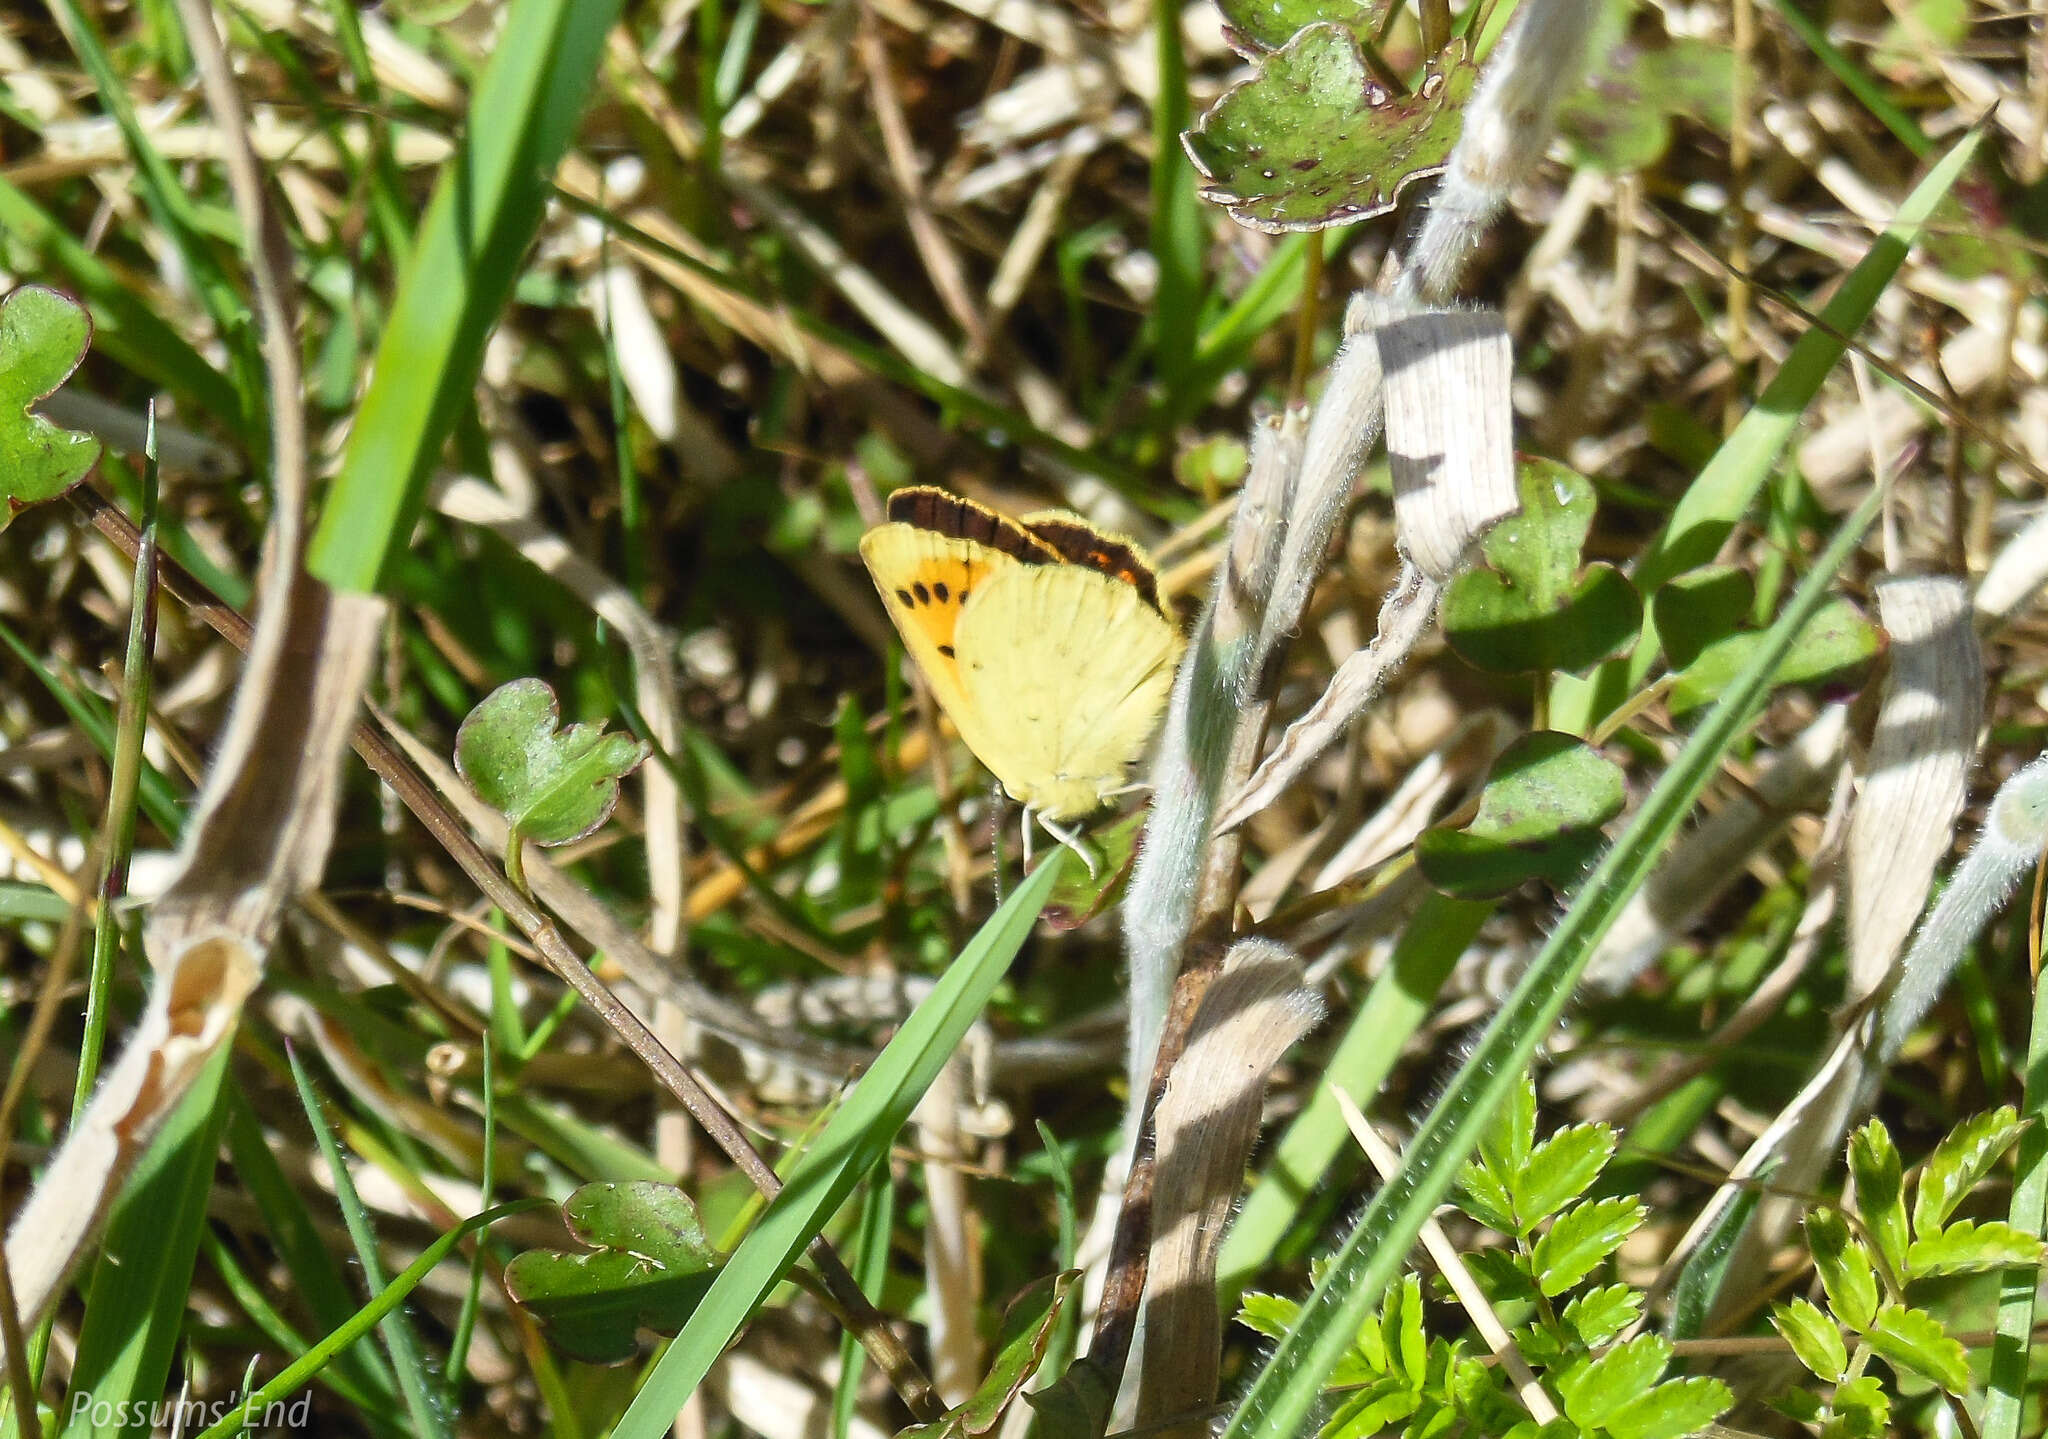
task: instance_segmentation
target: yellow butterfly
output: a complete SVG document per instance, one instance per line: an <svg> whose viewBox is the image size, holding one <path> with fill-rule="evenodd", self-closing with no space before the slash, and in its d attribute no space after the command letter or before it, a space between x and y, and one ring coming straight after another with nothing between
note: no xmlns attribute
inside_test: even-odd
<svg viewBox="0 0 2048 1439"><path fill-rule="evenodd" d="M1161 605L1148 559L1132 544L1060 511L1014 520L938 489L914 486L889 496L888 521L863 536L860 551L908 651L968 747L1027 809L1042 825L1069 845L1074 837L1051 822L1082 818L1125 788L1127 768L1143 753L1164 709L1184 640L1177 625Z"/></svg>

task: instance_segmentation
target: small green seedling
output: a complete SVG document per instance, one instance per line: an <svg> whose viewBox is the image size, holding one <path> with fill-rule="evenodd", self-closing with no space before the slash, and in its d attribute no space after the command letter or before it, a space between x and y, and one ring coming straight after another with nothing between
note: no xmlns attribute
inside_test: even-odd
<svg viewBox="0 0 2048 1439"><path fill-rule="evenodd" d="M455 759L459 773L481 799L501 811L509 822L505 861L507 875L524 892L523 841L554 847L587 836L605 822L617 804L620 781L648 757L648 745L625 734L605 734L602 725L575 724L561 729L555 692L542 680L526 678L506 683L478 704L464 720L457 734Z"/></svg>
<svg viewBox="0 0 2048 1439"><path fill-rule="evenodd" d="M512 1258L503 1273L508 1294L534 1316L557 1347L577 1359L600 1364L620 1363L635 1356L638 1329L675 1335L708 1288L719 1257L705 1235L694 1203L676 1187L648 1181L590 1183L572 1193L561 1208L573 1236L594 1250L589 1254L530 1249Z"/></svg>
<svg viewBox="0 0 2048 1439"><path fill-rule="evenodd" d="M0 494L8 503L0 527L25 508L62 495L91 472L103 450L97 437L62 429L29 408L56 391L75 371L89 349L93 327L85 309L67 296L42 286L24 285L0 301Z"/></svg>
<svg viewBox="0 0 2048 1439"><path fill-rule="evenodd" d="M1892 1433L1892 1397L1866 1368L1873 1357L1882 1360L1898 1377L1924 1380L1958 1401L1969 1393L1971 1378L1967 1352L1933 1313L1912 1304L1909 1288L1920 1281L1999 1272L2011 1266L2037 1266L2045 1258L2043 1241L2001 1220L1953 1219L1958 1204L1980 1183L2025 1128L2009 1105L1962 1121L1942 1140L1913 1183L1906 1180L1898 1151L1882 1121L1871 1120L1850 1139L1847 1162L1853 1182L1855 1223L1838 1208L1820 1207L1806 1218L1807 1243L1822 1285L1825 1307L1800 1298L1773 1307L1772 1322L1803 1366L1834 1391L1825 1400L1807 1388L1793 1390L1776 1401L1783 1411L1833 1437Z"/></svg>
<svg viewBox="0 0 2048 1439"><path fill-rule="evenodd" d="M1629 1284L1590 1282L1646 1217L1645 1207L1631 1196L1583 1200L1613 1155L1617 1137L1604 1123L1569 1126L1537 1142L1535 1089L1527 1076L1490 1120L1474 1159L1462 1170L1456 1202L1469 1216L1508 1239L1504 1246L1481 1248L1463 1258L1559 1417L1540 1425L1499 1367L1466 1352L1466 1338L1429 1337L1422 1281L1411 1275L1389 1288L1378 1315L1365 1323L1329 1381L1338 1406L1318 1439L1359 1439L1397 1431L1410 1436L1457 1433L1505 1439L1679 1439L1709 1427L1734 1401L1726 1384L1707 1377L1664 1378L1674 1352L1668 1341L1654 1334L1623 1335L1642 1320L1643 1295ZM1238 1321L1276 1339L1292 1325L1298 1308L1293 1301L1248 1294Z"/></svg>

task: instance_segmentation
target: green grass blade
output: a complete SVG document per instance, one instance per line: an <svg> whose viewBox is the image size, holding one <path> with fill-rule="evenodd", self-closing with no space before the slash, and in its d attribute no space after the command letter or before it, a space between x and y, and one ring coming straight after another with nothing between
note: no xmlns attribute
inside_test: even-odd
<svg viewBox="0 0 2048 1439"><path fill-rule="evenodd" d="M1750 664L1726 691L1576 895L1565 915L1408 1147L1400 1170L1383 1186L1303 1306L1298 1321L1267 1361L1230 1420L1225 1439L1296 1439L1320 1397L1324 1380L1354 1341L1360 1324L1402 1267L1417 1235L1476 1143L1485 1119L1523 1074L1538 1044L1562 1012L1595 948L1631 895L1649 875L1768 692L1772 674L1808 618L1818 610L1879 509L1883 492L1876 488L1842 525L1767 634Z"/></svg>
<svg viewBox="0 0 2048 1439"><path fill-rule="evenodd" d="M199 1435L196 1439L229 1439L245 1432L245 1427L269 1407L288 1398L320 1371L337 1353L360 1339L392 1311L451 1253L464 1237L514 1214L553 1207L549 1200L529 1199L486 1210L462 1222L436 1240L342 1328L333 1332Z"/></svg>
<svg viewBox="0 0 2048 1439"><path fill-rule="evenodd" d="M172 1358L182 1332L201 1231L206 1223L206 1200L214 1178L223 1106L217 1103L233 1045L223 1043L178 1105L128 1181L99 1246L64 1413L71 1414L79 1397L92 1400L66 1431L71 1436L147 1435L150 1409L167 1391Z"/></svg>
<svg viewBox="0 0 2048 1439"><path fill-rule="evenodd" d="M461 412L471 404L486 339L511 293L518 269L542 218L550 178L593 87L594 71L620 0L516 0L505 20L506 34L518 40L497 46L475 92L465 140L443 172L385 327L371 379L307 561L310 572L343 590L376 589L393 554L405 545L430 473Z"/></svg>
<svg viewBox="0 0 2048 1439"><path fill-rule="evenodd" d="M1067 862L1067 851L1055 850L1033 871L965 948L856 1085L788 1179L786 1187L720 1269L708 1293L656 1365L614 1432L613 1439L659 1439L716 1359L863 1178L885 1158L895 1136L1004 976Z"/></svg>
<svg viewBox="0 0 2048 1439"><path fill-rule="evenodd" d="M60 0L50 8L94 86L98 101L118 127L137 169L135 186L162 231L177 252L233 360L237 398L233 413L243 416L249 436L262 442L255 419L262 409L263 375L247 305L203 235L203 227L191 192L149 138L137 119L129 84L117 73L96 28L76 0Z"/></svg>
<svg viewBox="0 0 2048 1439"><path fill-rule="evenodd" d="M226 1099L225 1140L230 1161L239 1182L263 1218L264 1230L291 1280L292 1293L317 1326L330 1331L346 1324L357 1306L340 1265L322 1241L317 1224L272 1151L249 1101L239 1090L230 1090ZM334 1364L348 1383L379 1396L383 1413L395 1412L399 1405L395 1376L372 1341L365 1340L337 1354Z"/></svg>
<svg viewBox="0 0 2048 1439"><path fill-rule="evenodd" d="M1892 225L1874 243L1819 314L1823 324L1803 334L1755 404L1681 498L1662 533L1646 548L1631 577L1646 601L1670 579L1712 559L1769 478L1777 460L1791 440L1804 412L1847 347L1839 336L1852 335L1866 319L1913 246L1920 229L1961 176L1975 152L1982 129L1973 129L1930 171L1901 206ZM1660 656L1661 644L1647 610L1642 635L1631 653L1605 663L1588 679L1563 676L1552 689L1552 727L1572 733L1587 733L1596 717L1609 712L1643 683Z"/></svg>
<svg viewBox="0 0 2048 1439"><path fill-rule="evenodd" d="M125 896L136 831L137 801L152 685L158 574L157 529L158 476L153 411L138 548L110 775L102 869L86 993L86 1016L74 1085L73 1122L84 1111L97 1078L108 1020L108 999L122 932L122 918L116 903Z"/></svg>
<svg viewBox="0 0 2048 1439"><path fill-rule="evenodd" d="M336 1195L367 1288L373 1300L388 1287L373 1232L342 1153L295 1047L287 1053L301 1103L334 1183ZM447 1417L428 1385L428 1373L418 1336L404 1311L395 1308L379 1323L414 1432L424 1439L450 1439Z"/></svg>
<svg viewBox="0 0 2048 1439"><path fill-rule="evenodd" d="M1892 102L1876 79L1830 41L1821 25L1791 0L1772 0L1772 9L1857 100L1916 157L1924 159L1934 151L1934 144L1908 113Z"/></svg>
<svg viewBox="0 0 2048 1439"><path fill-rule="evenodd" d="M1155 368L1166 394L1165 414L1180 412L1180 388L1191 367L1201 304L1208 218L1196 193L1194 172L1181 149L1180 135L1191 123L1186 60L1180 28L1181 7L1176 0L1154 0L1153 11L1158 90L1153 112L1150 245L1158 266L1158 284L1152 309Z"/></svg>

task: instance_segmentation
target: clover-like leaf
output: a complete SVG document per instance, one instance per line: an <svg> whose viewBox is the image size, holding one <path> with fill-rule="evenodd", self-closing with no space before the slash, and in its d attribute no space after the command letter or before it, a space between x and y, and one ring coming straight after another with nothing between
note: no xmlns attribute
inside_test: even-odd
<svg viewBox="0 0 2048 1439"><path fill-rule="evenodd" d="M1621 770L1575 737L1555 732L1538 732L1518 739L1495 763L1471 822L1461 829L1442 825L1426 830L1414 844L1418 868L1435 888L1454 897L1478 899L1504 895L1534 876L1562 886L1577 879L1603 842L1600 826L1620 812L1626 798Z"/></svg>
<svg viewBox="0 0 2048 1439"><path fill-rule="evenodd" d="M1884 646L1880 629L1846 599L1828 600L1801 629L1772 677L1773 685L1806 683L1844 673L1872 660ZM1764 638L1761 633L1746 632L1730 635L1705 646L1675 680L1666 700L1674 717L1713 703L1744 668Z"/></svg>
<svg viewBox="0 0 2048 1439"><path fill-rule="evenodd" d="M1913 1227L1916 1235L1927 1239L1939 1231L1962 1198L1977 1183L2017 1137L2022 1127L2013 1106L2002 1106L1996 1110L1970 1117L1955 1126L1942 1140L1920 1174L1913 1209Z"/></svg>
<svg viewBox="0 0 2048 1439"><path fill-rule="evenodd" d="M1970 1376L1967 1353L1934 1316L1922 1310L1889 1302L1878 1311L1865 1336L1870 1348L1899 1371L1915 1373L1954 1395L1961 1396L1969 1392Z"/></svg>
<svg viewBox="0 0 2048 1439"><path fill-rule="evenodd" d="M1604 1259L1613 1253L1642 1222L1648 1211L1643 1205L1629 1198L1609 1198L1580 1204L1562 1214L1537 1243L1533 1252L1534 1269L1542 1294L1553 1297L1577 1285Z"/></svg>
<svg viewBox="0 0 2048 1439"><path fill-rule="evenodd" d="M101 443L91 435L64 430L29 408L58 389L80 365L90 345L92 325L86 310L67 296L46 287L25 284L0 300L0 494L8 503L0 525L27 506L58 497L85 477L101 457Z"/></svg>
<svg viewBox="0 0 2048 1439"><path fill-rule="evenodd" d="M1380 31L1387 7L1385 0L1218 0L1226 41L1244 58L1254 59L1282 48L1301 30L1320 21L1336 24L1362 41L1368 41Z"/></svg>
<svg viewBox="0 0 2048 1439"><path fill-rule="evenodd" d="M991 1432L1039 1368L1078 1271L1070 1271L1033 1282L1013 1300L1005 1315L991 1366L972 1396L939 1419L900 1431L906 1439L967 1439Z"/></svg>
<svg viewBox="0 0 2048 1439"><path fill-rule="evenodd" d="M1603 658L1641 631L1642 604L1632 584L1617 569L1605 564L1582 565L1582 549L1593 520L1596 502L1590 482L1567 467L1547 459L1523 458L1516 471L1521 511L1497 522L1481 544L1486 563L1456 577L1445 596L1442 625L1447 640L1463 659L1479 668L1500 673L1581 669Z"/></svg>
<svg viewBox="0 0 2048 1439"><path fill-rule="evenodd" d="M1373 217L1392 208L1406 184L1442 168L1460 131L1463 106L1478 76L1460 39L1431 61L1411 95L1398 96L1368 70L1355 34L1337 23L1310 24L1261 61L1254 76L1228 89L1181 139L1205 185L1201 197L1224 207L1241 224L1272 233L1318 229Z"/></svg>
<svg viewBox="0 0 2048 1439"><path fill-rule="evenodd" d="M636 1351L635 1332L644 1328L671 1335L678 1331L710 1285L719 1255L704 1235L694 1203L676 1187L647 1181L589 1183L572 1193L561 1208L574 1237L593 1248L592 1254L531 1249L514 1257L503 1271L507 1292L534 1316L560 1350L586 1362L608 1364L630 1359Z"/></svg>
<svg viewBox="0 0 2048 1439"><path fill-rule="evenodd" d="M1651 611L1670 666L1676 672L1688 668L1708 646L1741 630L1752 612L1755 585L1748 571L1732 565L1709 565L1675 577L1658 588L1651 597Z"/></svg>
<svg viewBox="0 0 2048 1439"><path fill-rule="evenodd" d="M511 826L508 868L515 868L521 837L547 847L588 836L609 817L618 800L619 782L648 756L648 746L626 734L605 734L602 725L577 724L558 729L559 713L553 690L541 679L525 678L507 683L478 703L458 730L455 758L459 773L482 800L503 812Z"/></svg>
<svg viewBox="0 0 2048 1439"><path fill-rule="evenodd" d="M1724 134L1729 121L1728 100L1733 59L1729 47L1695 39L1631 34L1633 17L1639 8L1628 0L1610 0L1594 24L1587 52L1601 58L1582 88L1560 105L1557 127L1594 167L1613 173L1647 168L1661 159L1671 143L1674 119L1688 118Z"/></svg>

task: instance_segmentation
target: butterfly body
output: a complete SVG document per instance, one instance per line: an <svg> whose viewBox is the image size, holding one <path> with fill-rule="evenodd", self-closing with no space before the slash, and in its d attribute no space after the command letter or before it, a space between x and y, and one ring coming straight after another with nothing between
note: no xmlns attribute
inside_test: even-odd
<svg viewBox="0 0 2048 1439"><path fill-rule="evenodd" d="M891 495L888 522L864 535L860 550L906 647L966 744L1016 799L1055 822L1088 815L1126 785L1128 767L1141 756L1163 711L1183 642L1178 626L1159 606L1151 570L1135 546L1062 513L1016 521L938 490L919 487Z"/></svg>

